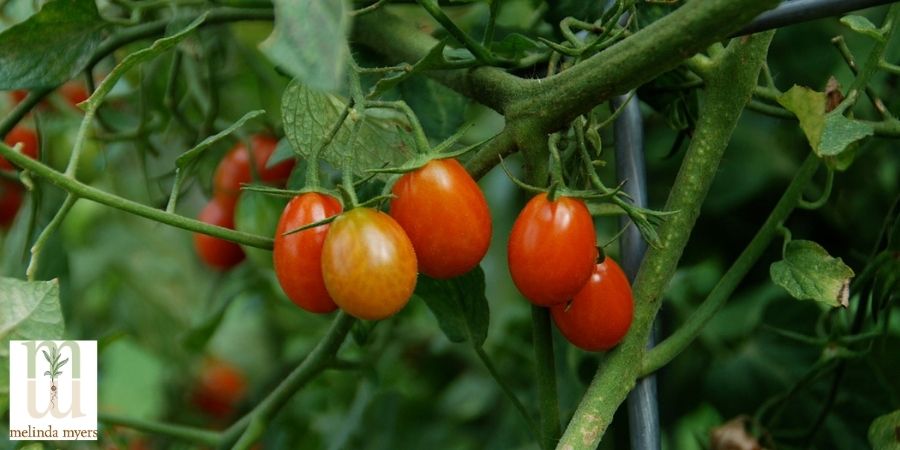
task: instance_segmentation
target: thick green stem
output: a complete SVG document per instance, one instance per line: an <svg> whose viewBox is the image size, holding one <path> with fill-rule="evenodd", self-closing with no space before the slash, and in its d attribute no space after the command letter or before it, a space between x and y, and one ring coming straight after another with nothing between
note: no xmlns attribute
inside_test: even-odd
<svg viewBox="0 0 900 450"><path fill-rule="evenodd" d="M772 37L771 32L744 39L733 39L724 53L717 57L706 79L707 85L693 139L671 190L665 210L678 212L666 220L659 228L661 247L649 249L641 265L634 284L635 316L629 333L621 344L610 353L598 371L576 411L557 448L568 450L594 449L612 420L614 414L633 387L640 373L647 340L655 317L661 302L661 295L674 273L683 250L687 243L705 197L744 105L750 98ZM694 5L719 4L717 0L706 2L690 2L681 9Z"/></svg>
<svg viewBox="0 0 900 450"><path fill-rule="evenodd" d="M766 220L755 236L702 303L682 325L670 336L656 346L646 355L641 373L642 376L652 373L668 363L685 349L700 333L705 325L725 303L774 238L778 235L778 228L798 205L805 187L809 184L819 165L819 160L812 152L806 159Z"/></svg>
<svg viewBox="0 0 900 450"><path fill-rule="evenodd" d="M61 173L12 149L4 144L0 144L0 155L20 167L48 180L62 189L78 197L90 200L146 218L190 231L197 232L258 248L271 249L273 245L273 239L213 225L201 221L170 213L111 194L80 182Z"/></svg>
<svg viewBox="0 0 900 450"><path fill-rule="evenodd" d="M226 447L237 441L234 449L247 449L260 438L266 427L275 415L293 396L301 388L323 370L327 368L345 339L355 321L353 317L343 312L339 312L335 318L328 332L302 362L260 403L247 415L226 430L221 446Z"/></svg>
<svg viewBox="0 0 900 450"><path fill-rule="evenodd" d="M547 132L558 130L576 117L588 112L598 103L634 88L677 66L682 61L737 30L760 13L778 4L778 0L705 0L686 3L667 16L651 24L606 50L559 74L542 80L529 80L525 88L527 96L509 106L508 121L520 117L535 117Z"/></svg>
<svg viewBox="0 0 900 450"><path fill-rule="evenodd" d="M191 427L170 424L136 418L133 418L107 413L100 412L97 417L99 421L108 425L122 426L148 433L167 436L187 441L209 446L217 445L220 441L221 437L220 433Z"/></svg>
<svg viewBox="0 0 900 450"><path fill-rule="evenodd" d="M547 449L554 448L560 434L559 409L552 335L549 309L537 306L532 306L532 316L533 344L535 356L535 370L538 389L540 409L541 447Z"/></svg>
<svg viewBox="0 0 900 450"><path fill-rule="evenodd" d="M399 61L404 61L412 64L424 57L432 49L439 44L438 40L422 32L413 24L385 11L385 7L377 11L357 18L353 32L354 41L364 44ZM468 69L428 71L428 75L469 97L474 99L502 113L510 101L517 96L525 81L500 69L488 66Z"/></svg>

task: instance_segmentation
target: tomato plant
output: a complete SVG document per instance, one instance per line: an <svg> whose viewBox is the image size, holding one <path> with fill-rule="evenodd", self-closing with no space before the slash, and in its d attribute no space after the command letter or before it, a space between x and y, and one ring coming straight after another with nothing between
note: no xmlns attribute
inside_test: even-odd
<svg viewBox="0 0 900 450"><path fill-rule="evenodd" d="M194 245L198 255L209 266L218 270L228 270L242 261L246 255L238 244L201 233L194 233ZM226 228L234 228L234 214L235 204L233 198L222 196L216 196L200 212L198 219L206 223Z"/></svg>
<svg viewBox="0 0 900 450"><path fill-rule="evenodd" d="M271 167L267 166L268 161L277 146L277 140L266 135L254 135L251 139L251 148L249 152L244 143L240 142L231 149L220 162L214 174L214 181L213 192L220 195L237 196L240 192L241 185L253 181L253 169L261 181L271 183L282 183L289 177L294 165L293 158L283 161ZM250 156L251 151L253 156L253 162L252 167Z"/></svg>
<svg viewBox="0 0 900 450"><path fill-rule="evenodd" d="M385 213L369 208L357 208L338 216L331 225L322 245L321 267L325 286L332 299L341 309L358 318L369 320L385 319L396 313L406 305L416 285L417 269L416 255L409 238L397 222Z"/></svg>
<svg viewBox="0 0 900 450"><path fill-rule="evenodd" d="M430 161L423 167L402 176L392 188L394 196L390 204L390 214L405 230L414 247L420 272L438 279L451 278L467 272L477 265L487 252L490 242L492 229L490 212L484 194L462 165L454 159L440 159Z"/></svg>
<svg viewBox="0 0 900 450"><path fill-rule="evenodd" d="M553 320L563 335L574 345L588 351L603 351L608 350L620 342L627 332L633 317L633 301L630 283L621 268L611 258L606 257L604 261L596 264L588 282L570 301L562 304L554 305L551 309Z"/></svg>
<svg viewBox="0 0 900 450"><path fill-rule="evenodd" d="M726 448L879 449L894 445L900 390L892 375L900 365L897 283L900 278L900 65L900 7L877 0L533 1L284 0L14 1L0 3L0 194L0 384L0 435L16 436L25 364L5 349L7 337L47 343L68 339L98 340L97 448L123 448L140 439L153 448L417 449L436 448L701 450ZM38 391L67 409L70 374L37 367ZM770 27L813 17L817 21L772 32ZM208 355L227 355L229 368L215 369ZM597 265L597 244L612 257ZM821 16L864 7L841 18Z"/></svg>
<svg viewBox="0 0 900 450"><path fill-rule="evenodd" d="M541 193L531 199L516 218L509 236L508 251L509 271L516 286L523 295L533 303L540 306L551 306L569 300L588 282L597 256L595 229L592 218L583 201L565 196L551 201L546 194Z"/></svg>
<svg viewBox="0 0 900 450"><path fill-rule="evenodd" d="M287 235L283 233L329 218L343 211L340 202L330 195L315 193L305 193L293 198L284 209L278 222L275 234L274 250L272 255L276 275L283 290L296 305L308 311L316 313L326 313L335 310L337 306L331 298L325 284L323 277L323 245L330 228L330 223ZM343 264L354 264L354 260L346 259Z"/></svg>

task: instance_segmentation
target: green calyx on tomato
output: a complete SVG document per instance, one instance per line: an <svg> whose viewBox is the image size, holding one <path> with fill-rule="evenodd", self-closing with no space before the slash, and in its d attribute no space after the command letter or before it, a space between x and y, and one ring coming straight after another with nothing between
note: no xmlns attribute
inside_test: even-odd
<svg viewBox="0 0 900 450"><path fill-rule="evenodd" d="M291 301L305 310L315 313L328 313L338 308L326 289L323 276L322 261L323 245L330 228L329 223L286 235L288 231L333 217L341 213L342 207L339 201L331 195L309 192L294 197L283 209L275 231L275 239L272 257L276 275L282 288Z"/></svg>
<svg viewBox="0 0 900 450"><path fill-rule="evenodd" d="M602 351L609 350L620 342L627 333L633 318L633 298L630 283L621 268L608 256L604 261L596 264L589 280L570 302L559 304L551 307L551 313L556 326L569 342L582 349L589 351Z"/></svg>
<svg viewBox="0 0 900 450"><path fill-rule="evenodd" d="M390 204L390 214L405 231L413 245L421 272L434 278L445 279L461 275L476 267L487 252L491 238L492 224L490 212L483 193L477 184L459 162L454 159L437 159L427 162L424 166L400 177L392 188L393 198Z"/></svg>
<svg viewBox="0 0 900 450"><path fill-rule="evenodd" d="M239 264L246 256L238 244L219 238L199 233L194 233L194 244L199 256L207 265L217 270L225 271ZM234 228L234 219L235 199L225 196L215 196L199 214L198 219L210 224L232 229Z"/></svg>
<svg viewBox="0 0 900 450"><path fill-rule="evenodd" d="M324 283L329 295L338 306L352 316L367 320L379 320L392 316L404 307L414 291L417 275L417 261L413 246L403 229L391 216L372 208L355 208L340 215L332 223L323 243L321 264Z"/></svg>
<svg viewBox="0 0 900 450"><path fill-rule="evenodd" d="M591 216L583 201L575 198L561 197L552 202L544 192L530 199L515 221L508 241L508 265L513 281L521 293L534 304L540 306L551 306L568 301L583 287L590 277L597 256L595 227Z"/></svg>

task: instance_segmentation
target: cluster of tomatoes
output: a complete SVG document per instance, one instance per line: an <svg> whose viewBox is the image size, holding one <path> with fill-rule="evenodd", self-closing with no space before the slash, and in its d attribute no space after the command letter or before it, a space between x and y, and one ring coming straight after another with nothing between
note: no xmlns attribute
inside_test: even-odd
<svg viewBox="0 0 900 450"><path fill-rule="evenodd" d="M268 167L268 161L277 146L277 140L265 135L255 135L250 140L250 149L242 141L234 146L219 163L214 174L213 185L213 197L201 211L198 218L204 222L230 229L235 227L235 208L241 193L241 185L254 180L254 170L258 181L283 186L294 167L294 160L290 159ZM199 256L209 266L219 270L228 270L245 259L245 253L238 244L222 239L199 233L194 235L194 245Z"/></svg>
<svg viewBox="0 0 900 450"><path fill-rule="evenodd" d="M552 200L544 192L531 199L516 219L509 238L508 263L513 281L522 294L536 306L549 307L555 323L563 335L573 344L588 351L608 350L620 342L627 332L633 317L633 300L629 281L620 267L609 256L598 262L599 252L596 247L595 227L590 213L582 200L563 196Z"/></svg>
<svg viewBox="0 0 900 450"><path fill-rule="evenodd" d="M448 279L467 273L478 265L488 250L492 229L491 215L483 193L462 165L455 158L435 159L402 175L391 188L392 196L388 214L370 207L356 207L344 212L341 200L324 192L305 192L293 197L283 210L274 237L273 261L275 272L284 292L297 306L314 313L327 313L340 308L357 319L374 320L388 318L403 308L414 292L418 272L437 279ZM509 269L516 287L535 305L550 308L554 321L564 336L575 345L590 351L608 350L625 336L632 320L633 303L629 282L619 266L609 257L599 262L593 220L583 200L562 196L552 201L547 194L539 194L526 205L513 225L508 248ZM215 197L200 215L202 221L233 228L234 197L239 194L240 184L251 180L246 149L238 145L222 162L215 173ZM203 259L213 267L228 268L244 259L239 245L205 235L196 235L195 242ZM261 181L271 182L286 178L291 168L286 162L266 169L266 162L276 143L267 139L265 145L254 144L253 152Z"/></svg>

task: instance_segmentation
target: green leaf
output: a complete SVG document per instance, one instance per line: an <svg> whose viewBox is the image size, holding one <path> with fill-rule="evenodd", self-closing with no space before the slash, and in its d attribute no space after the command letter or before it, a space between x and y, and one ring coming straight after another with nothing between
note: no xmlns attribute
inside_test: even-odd
<svg viewBox="0 0 900 450"><path fill-rule="evenodd" d="M459 343L468 341L477 346L481 346L487 337L489 321L489 310L485 294L485 284L484 273L480 266L463 275L449 280L437 280L421 274L416 287L415 295L423 299L437 319L440 327L450 341Z"/></svg>
<svg viewBox="0 0 900 450"><path fill-rule="evenodd" d="M53 363L51 358L47 352L46 350L42 350L43 356L44 354L45 359L48 363L52 365Z"/></svg>
<svg viewBox="0 0 900 450"><path fill-rule="evenodd" d="M850 119L843 115L844 109L850 104L846 104L844 107L836 109L826 114L824 126L819 144L816 153L822 157L829 157L836 156L842 153L846 150L853 144L863 138L874 134L874 130L871 125L858 121Z"/></svg>
<svg viewBox="0 0 900 450"><path fill-rule="evenodd" d="M848 15L841 18L840 22L855 32L871 37L879 41L883 41L885 38L884 33L875 26L868 18L857 15Z"/></svg>
<svg viewBox="0 0 900 450"><path fill-rule="evenodd" d="M851 151L855 148L853 144L866 137L874 134L874 130L869 124L846 117L844 113L853 101L842 103L838 108L826 113L827 97L825 93L815 91L805 87L795 85L777 99L778 103L795 114L799 119L801 128L809 141L811 147L817 155L839 165L848 163L846 158L834 158L846 151Z"/></svg>
<svg viewBox="0 0 900 450"><path fill-rule="evenodd" d="M348 12L349 8L346 0L275 0L275 26L271 35L259 47L270 60L307 85L314 89L325 91L336 91L344 79L344 71L347 65L348 49L346 34L349 27Z"/></svg>
<svg viewBox="0 0 900 450"><path fill-rule="evenodd" d="M411 127L406 117L392 110L368 108L362 116L355 110L351 111L332 141L319 156L336 167L340 167L345 157L353 154L353 170L360 175L364 175L364 170L385 165L396 166L410 158L415 154L413 138L408 131ZM304 158L308 158L325 141L346 106L346 102L337 96L313 90L295 80L285 90L282 101L282 110L285 133L294 150ZM360 120L362 124L355 141L351 143L351 130Z"/></svg>
<svg viewBox="0 0 900 450"><path fill-rule="evenodd" d="M831 257L824 248L812 241L794 240L788 243L784 253L784 259L770 265L770 275L773 281L784 288L795 298L802 300L814 300L833 307L847 306L850 279L854 276L853 270L843 263L842 259Z"/></svg>
<svg viewBox="0 0 900 450"><path fill-rule="evenodd" d="M778 103L793 113L799 118L800 126L813 149L817 148L824 128L826 103L827 99L825 94L802 86L794 85L792 88L777 98Z"/></svg>
<svg viewBox="0 0 900 450"><path fill-rule="evenodd" d="M84 70L102 38L102 31L106 24L100 17L94 0L54 0L46 3L39 12L26 20L0 33L0 90L37 88L57 86L74 77Z"/></svg>
<svg viewBox="0 0 900 450"><path fill-rule="evenodd" d="M63 337L64 325L59 299L59 286L57 280L34 282L28 282L16 279L0 277L0 370L0 415L8 407L9 340L55 340Z"/></svg>
<svg viewBox="0 0 900 450"><path fill-rule="evenodd" d="M52 375L50 371L45 371L44 374L44 376L52 376Z"/></svg>
<svg viewBox="0 0 900 450"><path fill-rule="evenodd" d="M900 450L900 409L893 412L879 417L874 420L870 426L868 432L868 439L870 444L874 450Z"/></svg>

